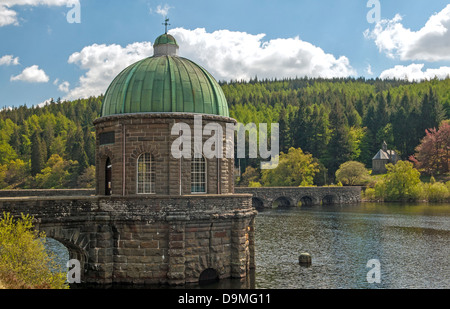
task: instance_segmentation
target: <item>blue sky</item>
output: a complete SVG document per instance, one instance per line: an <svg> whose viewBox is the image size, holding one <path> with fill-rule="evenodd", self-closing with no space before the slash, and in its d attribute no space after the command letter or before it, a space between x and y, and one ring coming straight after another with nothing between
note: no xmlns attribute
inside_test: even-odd
<svg viewBox="0 0 450 309"><path fill-rule="evenodd" d="M367 7L368 0L322 0L318 1L290 0L230 0L224 1L192 0L155 1L141 0L0 0L0 108L7 106L37 105L51 98L74 99L103 93L111 81L122 69L136 61L152 55L152 43L156 37L164 32L163 15L167 12L171 24L169 33L175 36L180 46L180 56L192 59L212 73L218 80L247 79L252 76L275 78L302 76L327 77L363 76L367 78L392 77L415 79L431 78L435 75L442 78L450 73L450 5L448 1L378 0L381 15L379 23L369 23L367 15L373 7ZM68 12L80 13L81 23L69 23L67 17Z"/></svg>

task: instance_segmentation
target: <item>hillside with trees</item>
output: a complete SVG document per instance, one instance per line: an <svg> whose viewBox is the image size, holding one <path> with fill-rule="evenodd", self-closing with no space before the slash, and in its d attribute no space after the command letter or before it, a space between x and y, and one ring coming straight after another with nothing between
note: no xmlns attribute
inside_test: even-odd
<svg viewBox="0 0 450 309"><path fill-rule="evenodd" d="M291 148L302 150L290 154L302 157L315 172L300 182L317 185L329 184L335 182L335 173L343 163L350 161L360 162L370 169L372 158L380 148L383 141L399 153L402 160L414 158L417 148L433 129L438 129L443 120L450 119L450 79L419 82L409 82L401 80L357 79L316 79L304 78L277 80L259 80L255 78L247 82L234 81L221 83L230 107L230 116L242 123L280 123L280 151L288 157ZM56 101L42 107L29 107L5 108L0 113L0 188L87 188L95 186L95 131L92 122L100 115L102 96L67 102ZM243 174L250 167L248 175L252 175L251 182L257 183L262 173L258 170L260 159L241 159L239 163ZM266 172L263 179L276 179L276 175ZM249 180L242 174L241 184L248 184Z"/></svg>
<svg viewBox="0 0 450 309"><path fill-rule="evenodd" d="M90 188L94 186L95 176L95 131L92 123L99 115L103 96L68 102L53 101L44 107L29 107L23 106L12 109L5 109L0 112L0 188L56 188Z"/></svg>

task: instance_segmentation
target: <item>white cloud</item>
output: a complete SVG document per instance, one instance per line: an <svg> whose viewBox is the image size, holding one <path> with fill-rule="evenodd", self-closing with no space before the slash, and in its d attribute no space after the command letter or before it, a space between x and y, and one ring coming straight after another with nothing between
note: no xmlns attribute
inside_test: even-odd
<svg viewBox="0 0 450 309"><path fill-rule="evenodd" d="M205 29L188 30L181 28L176 28L169 31L176 38L180 48L180 55L192 60L207 69L218 80L242 79L247 80L255 76L259 78L312 77L345 77L357 74L350 65L348 58L344 56L337 58L333 55L325 53L322 49L298 38L278 39L263 41L265 34L259 34L255 35L242 32L223 30L207 33Z"/></svg>
<svg viewBox="0 0 450 309"><path fill-rule="evenodd" d="M62 82L62 83L58 85L58 90L62 92L68 93L69 91L70 83L66 81Z"/></svg>
<svg viewBox="0 0 450 309"><path fill-rule="evenodd" d="M164 17L167 17L169 12L173 7L172 7L167 4L163 5L165 6L158 5L156 9L154 12ZM150 12L153 13L153 9L150 9Z"/></svg>
<svg viewBox="0 0 450 309"><path fill-rule="evenodd" d="M9 25L18 25L17 17L17 13L14 11L9 9L5 6L1 4L0 5L0 27L6 26Z"/></svg>
<svg viewBox="0 0 450 309"><path fill-rule="evenodd" d="M68 63L74 64L78 65L81 69L86 70L86 74L80 77L79 84L76 88L69 90L67 86L68 94L64 99L69 100L92 96L97 96L106 92L107 88L114 78L124 69L133 63L153 55L153 50L151 42L142 42L140 43L134 43L124 47L115 44L111 45L100 45L96 44L85 47L79 52L73 53L69 58Z"/></svg>
<svg viewBox="0 0 450 309"><path fill-rule="evenodd" d="M437 69L431 69L423 70L425 64L412 64L407 66L398 65L393 68L383 71L380 75L380 79L392 79L394 78L399 79L403 79L411 81L417 81L428 80L436 78L440 79L444 79L450 76L450 67L441 67Z"/></svg>
<svg viewBox="0 0 450 309"><path fill-rule="evenodd" d="M37 107L43 108L44 107L47 105L48 105L55 99L51 98L49 99L48 99L38 104L37 103Z"/></svg>
<svg viewBox="0 0 450 309"><path fill-rule="evenodd" d="M373 75L374 74L372 70L372 68L370 64L368 64L366 69L366 73L370 75Z"/></svg>
<svg viewBox="0 0 450 309"><path fill-rule="evenodd" d="M16 76L12 76L10 80L13 81L21 81L33 83L46 83L49 81L49 77L47 76L45 72L36 65L32 66L24 69L22 73Z"/></svg>
<svg viewBox="0 0 450 309"><path fill-rule="evenodd" d="M23 5L34 6L44 5L51 6L63 6L72 3L79 0L1 0L0 7L0 27L10 25L19 25L17 17L17 12L11 9L12 7L17 6L25 6Z"/></svg>
<svg viewBox="0 0 450 309"><path fill-rule="evenodd" d="M286 39L279 39L263 42L264 34L253 35L242 32L235 32L224 30L207 33L205 29L187 30L180 27L169 31L175 37L180 47L180 56L190 59L205 68L218 80L234 80L249 79L255 76L259 78L280 78L309 76L314 77L344 77L356 75L355 70L350 66L348 58L343 56L338 58L326 53L320 48L296 38ZM69 91L64 100L72 100L84 97L96 96L106 92L108 86L119 73L129 65L142 59L153 55L152 43L148 42L132 43L125 47L118 45L100 45L96 44L85 47L79 52L73 53L69 58L68 62L74 64L87 71L84 75L80 77L78 85Z"/></svg>
<svg viewBox="0 0 450 309"><path fill-rule="evenodd" d="M68 4L74 3L76 1L80 1L78 0L1 0L1 5L5 6L10 8L14 6L38 6L42 5L51 6L64 6Z"/></svg>
<svg viewBox="0 0 450 309"><path fill-rule="evenodd" d="M383 20L376 24L375 28L371 31L367 29L364 33L365 37L373 40L381 52L385 52L389 57L393 58L398 57L402 60L411 60L434 61L450 60L450 3L441 11L431 16L424 26L419 31L413 31L404 27L401 22L403 18L398 14L391 20Z"/></svg>
<svg viewBox="0 0 450 309"><path fill-rule="evenodd" d="M6 56L0 57L0 66L4 65L7 66L14 65L18 65L19 63L19 58L17 57L14 58L13 55L4 55Z"/></svg>

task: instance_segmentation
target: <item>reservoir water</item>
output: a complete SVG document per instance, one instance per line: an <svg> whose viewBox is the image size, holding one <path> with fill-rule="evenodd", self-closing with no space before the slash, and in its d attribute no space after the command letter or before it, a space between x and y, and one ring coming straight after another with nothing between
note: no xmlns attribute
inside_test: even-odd
<svg viewBox="0 0 450 309"><path fill-rule="evenodd" d="M256 269L247 280L224 280L205 288L220 288L293 289L444 289L450 288L450 204L395 204L364 203L355 205L345 205L302 207L287 209L273 209L260 212L255 220L256 240ZM369 260L379 260L380 283L369 283L367 279L368 272L375 269L373 265L367 266ZM309 252L312 257L312 265L309 267L299 266L298 258L301 252ZM66 251L59 248L49 241L61 258L61 263L67 260Z"/></svg>

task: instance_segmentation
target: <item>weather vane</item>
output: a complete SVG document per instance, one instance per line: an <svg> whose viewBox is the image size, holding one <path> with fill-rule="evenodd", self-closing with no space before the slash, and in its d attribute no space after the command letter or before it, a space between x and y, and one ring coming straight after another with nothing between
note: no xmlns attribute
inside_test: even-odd
<svg viewBox="0 0 450 309"><path fill-rule="evenodd" d="M165 25L165 34L167 34L168 30L168 26L171 25L167 22L169 22L169 18L166 17L165 19L165 23L162 24Z"/></svg>

